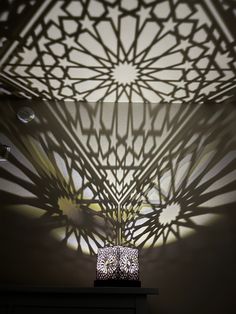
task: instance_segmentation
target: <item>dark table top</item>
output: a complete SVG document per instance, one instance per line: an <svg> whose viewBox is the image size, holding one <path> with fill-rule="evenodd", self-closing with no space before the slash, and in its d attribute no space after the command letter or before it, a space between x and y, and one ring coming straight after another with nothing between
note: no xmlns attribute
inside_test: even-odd
<svg viewBox="0 0 236 314"><path fill-rule="evenodd" d="M126 294L130 295L134 294L153 295L158 295L158 289L156 288L129 287L92 287L58 286L49 286L45 287L39 286L5 286L0 286L0 293L28 293L46 293L69 294Z"/></svg>

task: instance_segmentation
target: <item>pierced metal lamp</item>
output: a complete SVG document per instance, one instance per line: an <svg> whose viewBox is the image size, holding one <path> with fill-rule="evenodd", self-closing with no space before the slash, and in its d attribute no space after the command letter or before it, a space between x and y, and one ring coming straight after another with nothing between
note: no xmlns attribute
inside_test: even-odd
<svg viewBox="0 0 236 314"><path fill-rule="evenodd" d="M131 286L140 287L141 283L139 279L139 271L138 250L133 248L118 246L112 246L99 249L97 256L96 279L94 282L94 286Z"/></svg>

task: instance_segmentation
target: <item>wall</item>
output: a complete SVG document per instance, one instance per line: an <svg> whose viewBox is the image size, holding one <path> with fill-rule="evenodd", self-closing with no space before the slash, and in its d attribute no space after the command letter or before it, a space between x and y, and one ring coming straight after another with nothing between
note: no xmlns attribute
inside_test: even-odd
<svg viewBox="0 0 236 314"><path fill-rule="evenodd" d="M140 248L140 272L143 287L159 287L161 296L149 298L153 312L166 313L230 313L229 308L234 302L233 290L235 275L235 227L236 177L235 104L222 105L190 104L152 104L57 102L2 100L0 111L0 142L12 147L8 160L0 163L1 217L0 221L1 261L0 280L2 284L33 285L64 285L91 286L95 277L96 252L98 247L119 243ZM25 125L17 119L16 114L21 106L31 106L37 118Z"/></svg>

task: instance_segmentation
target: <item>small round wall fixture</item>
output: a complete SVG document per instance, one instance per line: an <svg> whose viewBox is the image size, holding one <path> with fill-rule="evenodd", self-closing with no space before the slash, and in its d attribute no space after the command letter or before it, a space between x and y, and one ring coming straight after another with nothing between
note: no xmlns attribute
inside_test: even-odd
<svg viewBox="0 0 236 314"><path fill-rule="evenodd" d="M17 113L17 117L22 123L26 124L30 122L35 118L35 114L33 110L29 107L25 106L19 109Z"/></svg>

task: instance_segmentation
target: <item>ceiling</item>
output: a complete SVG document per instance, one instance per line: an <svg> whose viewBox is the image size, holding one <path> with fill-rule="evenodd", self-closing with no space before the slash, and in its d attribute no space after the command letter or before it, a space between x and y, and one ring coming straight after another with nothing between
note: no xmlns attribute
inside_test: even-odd
<svg viewBox="0 0 236 314"><path fill-rule="evenodd" d="M150 0L99 0L63 1L59 0L31 1L2 0L0 11L0 86L2 95L15 95L20 97L95 102L146 102L157 103L164 102L173 103L214 101L221 102L233 98L236 84L235 29L236 1L230 0L197 0L193 1L175 0L154 1Z"/></svg>

